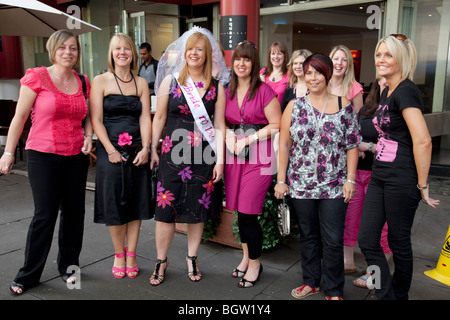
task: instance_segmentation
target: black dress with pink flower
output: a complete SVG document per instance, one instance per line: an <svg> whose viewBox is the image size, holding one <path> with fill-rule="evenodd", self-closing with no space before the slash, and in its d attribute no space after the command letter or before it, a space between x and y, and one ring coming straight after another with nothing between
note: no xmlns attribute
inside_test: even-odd
<svg viewBox="0 0 450 320"><path fill-rule="evenodd" d="M162 141L158 173L157 194L155 216L155 220L170 223L198 223L205 222L217 216L221 209L222 197L222 183L213 184L212 179L215 162L215 155L207 140L203 138L202 134L196 125L186 100L177 82L173 79L169 96L166 129L162 136ZM202 97L202 101L207 112L212 120L218 91L218 81L213 80L209 89Z"/></svg>
<svg viewBox="0 0 450 320"><path fill-rule="evenodd" d="M103 122L111 142L120 153L129 160L121 163L110 163L105 147L98 141L97 146L96 181L94 216L94 222L107 224L107 226L124 224L136 220L145 220L153 217L154 209L150 200L150 172L148 164L138 167L132 164L133 156L142 148L139 122L142 106L138 96L131 96L112 94L103 98Z"/></svg>

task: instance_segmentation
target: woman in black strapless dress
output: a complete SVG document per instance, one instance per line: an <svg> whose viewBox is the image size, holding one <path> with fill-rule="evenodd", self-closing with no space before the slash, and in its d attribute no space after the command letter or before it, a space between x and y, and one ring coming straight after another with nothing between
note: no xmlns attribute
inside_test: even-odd
<svg viewBox="0 0 450 320"><path fill-rule="evenodd" d="M97 147L97 162L94 222L106 224L109 228L115 251L115 259L112 273L117 278L122 278L126 275L131 278L137 277L139 271L136 261L136 251L141 221L153 217L154 209L151 205L149 188L150 172L148 163L151 131L150 104L148 85L144 79L134 75L131 71L136 69L137 63L137 53L132 41L126 34L113 35L110 44L108 64L109 71L94 78L90 96L90 106L94 130L99 140Z"/></svg>

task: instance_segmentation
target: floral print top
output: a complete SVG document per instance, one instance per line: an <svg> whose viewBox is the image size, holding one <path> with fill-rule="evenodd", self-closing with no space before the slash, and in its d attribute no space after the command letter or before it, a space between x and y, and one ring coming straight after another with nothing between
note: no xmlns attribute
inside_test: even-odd
<svg viewBox="0 0 450 320"><path fill-rule="evenodd" d="M175 78L172 79L167 109L168 113L165 131L161 136L162 140L158 176L155 215L155 220L170 223L198 223L207 221L220 213L222 201L221 185L213 184L213 171L215 163L215 156L208 142L196 125L185 96ZM211 86L202 97L204 107L209 116L213 117L218 94L219 82L213 78Z"/></svg>
<svg viewBox="0 0 450 320"><path fill-rule="evenodd" d="M318 126L318 119L320 119L321 113L313 107L305 96L296 100L293 108L290 133L293 142L289 157L289 163L287 173L287 180L291 197L298 199L331 199L343 197L342 188L347 176L346 170L347 162L346 151L357 146L361 140L359 122L351 102L336 113L330 114L325 113ZM315 132L317 127L319 128L319 132Z"/></svg>

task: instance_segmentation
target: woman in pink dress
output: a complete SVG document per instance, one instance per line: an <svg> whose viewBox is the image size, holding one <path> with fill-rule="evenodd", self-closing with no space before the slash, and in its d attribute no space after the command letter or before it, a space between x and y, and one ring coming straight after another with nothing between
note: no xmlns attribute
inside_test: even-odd
<svg viewBox="0 0 450 320"><path fill-rule="evenodd" d="M226 119L228 126L226 141L225 189L226 201L227 208L238 211L238 226L243 249L243 258L231 276L242 279L237 285L244 288L252 287L259 278L262 268L260 261L263 233L257 217L262 211L266 194L271 184L275 166L275 159L271 139L274 134L278 132L281 116L281 109L275 92L266 84L262 82L258 74L259 70L259 54L255 46L251 42L245 41L237 45L232 57L232 73L230 86L226 92Z"/></svg>

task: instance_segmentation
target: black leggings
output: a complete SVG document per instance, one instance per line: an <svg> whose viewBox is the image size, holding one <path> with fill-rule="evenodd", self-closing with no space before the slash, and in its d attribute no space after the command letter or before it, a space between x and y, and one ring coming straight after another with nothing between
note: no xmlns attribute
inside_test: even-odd
<svg viewBox="0 0 450 320"><path fill-rule="evenodd" d="M241 242L247 244L249 254L249 258L253 260L258 259L261 255L262 248L263 238L262 228L258 220L258 215L254 214L247 214L238 212L238 221L239 231Z"/></svg>

